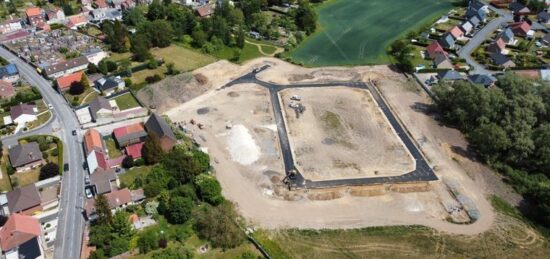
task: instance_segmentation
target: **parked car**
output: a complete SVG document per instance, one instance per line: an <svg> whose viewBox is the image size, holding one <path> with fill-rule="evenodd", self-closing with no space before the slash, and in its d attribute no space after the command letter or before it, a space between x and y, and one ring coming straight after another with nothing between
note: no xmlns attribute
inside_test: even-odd
<svg viewBox="0 0 550 259"><path fill-rule="evenodd" d="M69 171L69 165L70 164L66 163L64 165L64 170L65 172Z"/></svg>
<svg viewBox="0 0 550 259"><path fill-rule="evenodd" d="M75 130L73 130L72 133L73 136L76 136L77 135L77 131Z"/></svg>
<svg viewBox="0 0 550 259"><path fill-rule="evenodd" d="M87 174L85 177L85 184L88 185L90 184L90 178Z"/></svg>
<svg viewBox="0 0 550 259"><path fill-rule="evenodd" d="M48 108L51 110L53 110L53 105L52 104L48 104Z"/></svg>
<svg viewBox="0 0 550 259"><path fill-rule="evenodd" d="M89 200L90 199L93 197L92 191L88 188L86 188L85 191L86 196Z"/></svg>

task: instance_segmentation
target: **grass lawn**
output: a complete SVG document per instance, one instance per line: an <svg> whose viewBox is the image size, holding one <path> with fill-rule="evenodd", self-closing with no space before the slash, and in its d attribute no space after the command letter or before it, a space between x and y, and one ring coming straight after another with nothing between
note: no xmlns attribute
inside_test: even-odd
<svg viewBox="0 0 550 259"><path fill-rule="evenodd" d="M289 54L294 61L310 66L347 65L358 65L388 63L389 59L386 53L386 49L393 41L407 33L431 22L452 8L452 0L418 0L414 1L406 0L393 0L390 5L386 0L355 1L343 0L333 0L321 5L317 9L320 27L317 32L310 36Z"/></svg>
<svg viewBox="0 0 550 259"><path fill-rule="evenodd" d="M191 71L198 68L214 62L217 60L214 57L207 55L201 53L178 45L173 44L168 47L164 48L156 48L151 50L151 53L157 58L161 58L167 63L174 63L175 68L181 71Z"/></svg>
<svg viewBox="0 0 550 259"><path fill-rule="evenodd" d="M119 174L119 178L121 183L130 188L133 184L135 179L139 176L144 177L148 174L152 167L153 166L141 166L139 167L135 167L128 170L125 173Z"/></svg>
<svg viewBox="0 0 550 259"><path fill-rule="evenodd" d="M130 79L132 80L133 84L139 84L145 82L146 77L152 76L156 74L159 74L163 79L166 72L166 67L164 66L160 66L157 68L152 70L148 69L143 70L135 73L132 73L132 75Z"/></svg>
<svg viewBox="0 0 550 259"><path fill-rule="evenodd" d="M92 88L94 87L89 87L81 94L77 95L73 95L69 93L69 90L68 90L62 93L68 101L72 106L78 106L90 103L98 93Z"/></svg>
<svg viewBox="0 0 550 259"><path fill-rule="evenodd" d="M28 171L20 173L15 173L12 175L10 177L12 184L15 187L20 187L28 185L39 181L40 168L37 168L30 171Z"/></svg>
<svg viewBox="0 0 550 259"><path fill-rule="evenodd" d="M116 62L126 59L130 59L132 55L130 52L120 53L111 52L110 55L109 59Z"/></svg>
<svg viewBox="0 0 550 259"><path fill-rule="evenodd" d="M36 104L38 111L39 116L37 116L37 120L30 123L27 126L28 129L33 129L43 124L49 120L51 116L51 112L49 112L48 108L43 100L40 100L36 101Z"/></svg>
<svg viewBox="0 0 550 259"><path fill-rule="evenodd" d="M108 152L110 158L114 158L118 157L122 155L122 153L117 147L115 140L111 137L105 137L104 140L106 144Z"/></svg>
<svg viewBox="0 0 550 259"><path fill-rule="evenodd" d="M128 93L126 94L125 94L118 96L114 99L117 105L121 111L124 110L132 108L139 107L140 106L136 99L134 98L132 94Z"/></svg>

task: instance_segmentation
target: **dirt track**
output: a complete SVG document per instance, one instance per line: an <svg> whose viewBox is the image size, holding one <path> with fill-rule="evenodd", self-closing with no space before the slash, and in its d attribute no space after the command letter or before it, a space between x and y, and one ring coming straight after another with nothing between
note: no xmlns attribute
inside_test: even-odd
<svg viewBox="0 0 550 259"><path fill-rule="evenodd" d="M240 67L219 65L214 79L221 86L226 82L241 75L262 64L269 63L273 66L259 76L264 80L281 83L296 82L309 82L338 79L345 80L353 78L378 80L379 86L389 103L419 144L440 177L457 183L468 197L477 205L482 217L473 225L458 225L450 223L445 220L447 214L441 204L441 199L448 199L435 192L413 193L404 194L396 193L375 197L353 197L345 194L341 199L314 202L301 193L284 193L278 183L283 172L280 157L272 156L269 160L263 148L259 159L250 165L242 165L234 161L228 151L227 140L220 132L225 131L225 122L213 122L202 131L194 130L197 141L206 147L216 162L213 166L216 170L216 175L222 185L224 195L236 203L242 215L255 225L268 228L292 227L307 228L344 228L404 224L419 224L454 233L467 234L475 234L487 230L492 224L494 215L489 204L485 199L484 186L473 181L459 165L451 159L451 155L442 144L449 135L457 134L455 130L439 126L435 120L414 108L414 104L430 102L426 96L404 79L402 75L395 73L384 66L368 67L308 69L294 66L276 59L256 59ZM253 85L239 85L233 88L218 91L212 90L167 112L173 121L180 121L196 115L197 109L205 107L216 108L224 113L219 115L212 113L203 118L209 125L211 120L208 116L219 116L220 120L240 120L248 130L257 145L268 140L272 142L271 146L278 150L275 134L262 137L256 133L257 129L263 127L268 123L250 112L249 103L263 102L252 95L240 95ZM239 100L229 97L231 90L243 97Z"/></svg>

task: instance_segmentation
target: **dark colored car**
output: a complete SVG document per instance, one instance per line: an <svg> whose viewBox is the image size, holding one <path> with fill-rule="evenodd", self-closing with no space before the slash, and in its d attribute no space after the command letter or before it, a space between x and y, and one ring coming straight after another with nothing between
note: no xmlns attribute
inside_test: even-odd
<svg viewBox="0 0 550 259"><path fill-rule="evenodd" d="M70 164L66 163L64 165L64 171L66 171L64 172L69 171L69 165Z"/></svg>

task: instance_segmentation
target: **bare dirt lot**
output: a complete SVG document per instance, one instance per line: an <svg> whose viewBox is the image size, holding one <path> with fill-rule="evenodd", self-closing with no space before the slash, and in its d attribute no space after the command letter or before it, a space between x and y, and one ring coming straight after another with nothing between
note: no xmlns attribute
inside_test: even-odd
<svg viewBox="0 0 550 259"><path fill-rule="evenodd" d="M166 113L174 121L189 121L192 117L206 126L200 131L196 126L188 125L195 140L207 149L212 158L216 176L222 185L224 197L236 203L241 214L253 225L268 228L351 228L373 226L420 224L448 232L473 235L483 232L490 228L494 220L494 213L486 198L488 186L485 181L483 166L477 162L457 156L458 148L466 149L465 142L458 131L441 126L424 108L431 102L417 85L413 84L402 75L384 66L344 68L325 68L311 69L295 66L277 59L264 58L251 61L241 66L229 65L219 62L209 65L216 68L214 73L206 76L212 85L206 93L171 109ZM433 191L410 193L393 193L372 197L356 197L351 191L343 189L330 200L315 200L305 192L288 192L280 182L284 171L267 90L255 85L236 85L219 91L214 90L266 63L272 66L257 76L263 80L283 84L295 82L318 82L350 80L376 81L388 104L418 144L441 181L433 183ZM448 221L457 205L454 195L449 195L449 185L473 203L480 215L475 223L467 225L454 224ZM226 129L228 122L232 127Z"/></svg>
<svg viewBox="0 0 550 259"><path fill-rule="evenodd" d="M414 162L376 105L370 93L366 90L341 87L330 88L298 88L283 90L280 95L283 105L291 144L297 166L306 179L315 180L345 179L356 178L400 175L414 170ZM302 114L298 113L289 105L302 103L306 109ZM300 102L290 100L293 95L301 96Z"/></svg>

